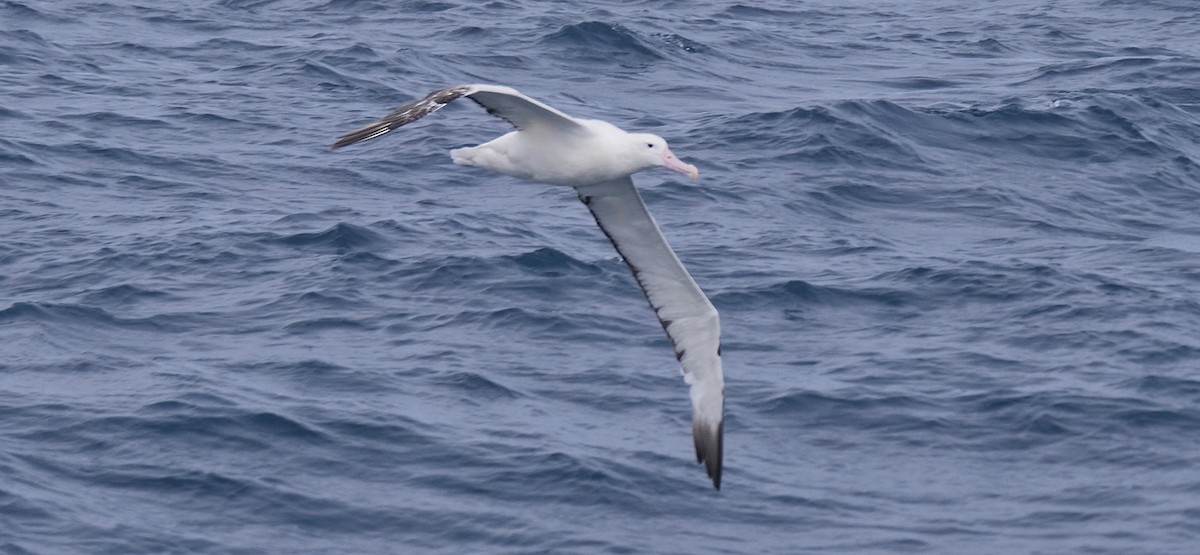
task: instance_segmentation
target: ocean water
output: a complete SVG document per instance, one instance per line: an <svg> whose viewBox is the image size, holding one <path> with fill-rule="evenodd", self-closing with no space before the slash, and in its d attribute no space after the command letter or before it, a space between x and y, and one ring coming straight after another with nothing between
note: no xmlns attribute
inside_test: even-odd
<svg viewBox="0 0 1200 555"><path fill-rule="evenodd" d="M185 0L180 2L0 0L0 553L902 553L1191 554L1200 547L1200 12L1192 0L619 2L304 0ZM507 125L464 101L378 141L332 152L335 137L439 87L471 81L508 84L567 112L661 135L703 174L698 183L658 170L634 178L671 243L722 315L727 408L724 487L715 492L692 455L689 400L669 344L624 265L571 192L452 165L447 152L507 132Z"/></svg>

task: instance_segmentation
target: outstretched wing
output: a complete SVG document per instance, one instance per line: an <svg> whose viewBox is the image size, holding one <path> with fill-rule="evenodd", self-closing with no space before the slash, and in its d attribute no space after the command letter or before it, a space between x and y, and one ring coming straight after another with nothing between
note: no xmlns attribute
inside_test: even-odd
<svg viewBox="0 0 1200 555"><path fill-rule="evenodd" d="M718 313L673 252L646 207L629 176L614 180L576 188L578 195L628 265L670 339L690 390L693 407L693 433L698 462L704 463L715 488L720 489L723 449L723 420L724 386L720 350L720 333Z"/></svg>
<svg viewBox="0 0 1200 555"><path fill-rule="evenodd" d="M524 95L509 87L477 84L456 86L433 92L422 99L401 107L377 121L340 137L331 147L335 149L376 138L402 126L429 115L463 96L467 96L485 108L489 113L507 121L522 131L542 128L563 131L583 130L581 124L574 118L538 101Z"/></svg>

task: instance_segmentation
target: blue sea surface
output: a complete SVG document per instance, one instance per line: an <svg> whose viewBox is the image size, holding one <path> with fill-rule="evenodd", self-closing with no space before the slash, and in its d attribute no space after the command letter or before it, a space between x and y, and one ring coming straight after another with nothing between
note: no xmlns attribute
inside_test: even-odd
<svg viewBox="0 0 1200 555"><path fill-rule="evenodd" d="M0 0L0 554L264 553L796 553L1195 554L1200 548L1200 13L1194 0L681 2L282 0L87 1ZM379 140L332 152L335 138L441 86L476 82L507 84L569 113L661 135L703 174L697 183L661 170L634 177L669 241L722 315L727 411L723 488L715 492L693 455L690 401L670 345L627 269L570 189L528 183L451 163L448 153L510 130L470 102L460 102Z"/></svg>

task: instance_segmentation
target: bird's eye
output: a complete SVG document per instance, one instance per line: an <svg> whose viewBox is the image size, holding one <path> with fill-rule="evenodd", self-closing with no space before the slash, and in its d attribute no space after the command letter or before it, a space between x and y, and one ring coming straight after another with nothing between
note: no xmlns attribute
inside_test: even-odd
<svg viewBox="0 0 1200 555"><path fill-rule="evenodd" d="M653 143L647 143L647 147L649 148L653 148L654 147Z"/></svg>

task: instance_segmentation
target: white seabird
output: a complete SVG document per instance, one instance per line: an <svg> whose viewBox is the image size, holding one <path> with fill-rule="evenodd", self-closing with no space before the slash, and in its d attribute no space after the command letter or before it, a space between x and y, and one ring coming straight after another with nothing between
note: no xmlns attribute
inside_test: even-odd
<svg viewBox="0 0 1200 555"><path fill-rule="evenodd" d="M455 164L476 166L523 179L573 187L632 272L673 345L691 396L693 407L693 437L698 462L704 463L715 488L720 490L723 450L724 391L718 313L667 243L632 182L631 173L660 166L698 180L697 168L678 159L658 135L626 132L605 121L575 118L505 86L475 84L458 86L437 91L343 137L333 144L334 149L373 139L423 117L460 98L467 97L484 107L488 112L509 122L518 129L479 146L452 150L451 155Z"/></svg>

